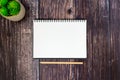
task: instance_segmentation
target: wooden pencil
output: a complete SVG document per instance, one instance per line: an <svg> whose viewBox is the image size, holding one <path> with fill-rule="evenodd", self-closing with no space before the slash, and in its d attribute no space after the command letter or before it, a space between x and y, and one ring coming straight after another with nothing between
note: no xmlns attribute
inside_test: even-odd
<svg viewBox="0 0 120 80"><path fill-rule="evenodd" d="M83 64L83 62L42 62L44 61L40 62L40 64Z"/></svg>

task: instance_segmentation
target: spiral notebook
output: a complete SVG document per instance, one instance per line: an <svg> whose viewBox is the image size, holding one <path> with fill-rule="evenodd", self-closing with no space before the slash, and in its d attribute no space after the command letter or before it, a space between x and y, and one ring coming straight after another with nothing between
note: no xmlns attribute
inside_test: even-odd
<svg viewBox="0 0 120 80"><path fill-rule="evenodd" d="M87 29L86 24L87 26L87 21L85 20L33 20L33 58L87 58L87 46L86 41L88 40L86 40Z"/></svg>

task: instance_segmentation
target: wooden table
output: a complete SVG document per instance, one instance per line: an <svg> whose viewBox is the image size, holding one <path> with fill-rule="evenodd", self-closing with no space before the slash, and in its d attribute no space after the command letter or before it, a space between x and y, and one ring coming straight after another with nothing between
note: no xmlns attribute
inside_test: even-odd
<svg viewBox="0 0 120 80"><path fill-rule="evenodd" d="M26 15L24 19L22 21L18 22L12 22L0 17L0 80L120 80L120 1L118 0L21 0L21 2L25 5L26 11ZM35 19L86 19L88 20L87 27L87 37L88 51L88 58L86 59L33 59L32 56L32 33L33 23L31 22ZM82 61L85 63L82 65L65 65L61 64L59 65L55 65L39 64L39 61Z"/></svg>

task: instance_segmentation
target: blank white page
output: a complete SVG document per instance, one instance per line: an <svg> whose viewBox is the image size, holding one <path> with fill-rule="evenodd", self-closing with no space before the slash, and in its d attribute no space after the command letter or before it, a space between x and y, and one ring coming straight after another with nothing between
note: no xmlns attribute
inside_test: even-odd
<svg viewBox="0 0 120 80"><path fill-rule="evenodd" d="M68 21L64 20L34 20L33 23L33 58L85 58L87 57L86 36L86 27L87 21L85 20L66 20Z"/></svg>

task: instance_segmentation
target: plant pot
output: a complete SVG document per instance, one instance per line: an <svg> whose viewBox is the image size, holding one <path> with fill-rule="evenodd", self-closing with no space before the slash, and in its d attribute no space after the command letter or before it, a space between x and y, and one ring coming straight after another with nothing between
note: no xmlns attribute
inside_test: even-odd
<svg viewBox="0 0 120 80"><path fill-rule="evenodd" d="M20 5L20 10L18 14L17 15L9 16L3 16L2 14L3 17L11 21L19 21L23 19L25 15L25 8L22 3L18 0L16 0Z"/></svg>

